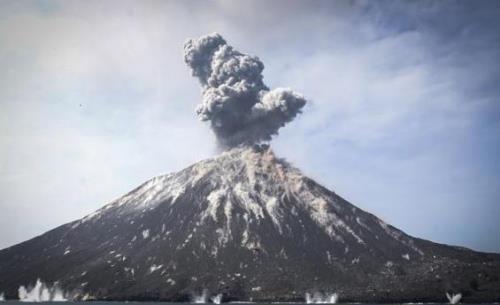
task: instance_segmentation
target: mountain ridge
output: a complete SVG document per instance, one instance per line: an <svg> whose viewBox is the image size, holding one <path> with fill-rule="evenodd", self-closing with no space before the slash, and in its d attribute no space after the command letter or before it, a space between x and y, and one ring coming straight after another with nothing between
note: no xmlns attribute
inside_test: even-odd
<svg viewBox="0 0 500 305"><path fill-rule="evenodd" d="M231 149L218 156L198 162L180 171L154 177L93 213L27 241L0 251L0 292L4 291L7 298L16 298L18 286L33 284L39 278L62 287L70 298L81 299L85 296L105 300L155 300L184 301L205 290L223 296L223 300L257 300L266 301L303 300L306 293L337 293L343 301L391 301L446 300L445 291L462 292L466 301L499 300L500 255L475 252L471 250L436 243L413 237L355 206L303 174L284 160L276 157L267 145Z"/></svg>

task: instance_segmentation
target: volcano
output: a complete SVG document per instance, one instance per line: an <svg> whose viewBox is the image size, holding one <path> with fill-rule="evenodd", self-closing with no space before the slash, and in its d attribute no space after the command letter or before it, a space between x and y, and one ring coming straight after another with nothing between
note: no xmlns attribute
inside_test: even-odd
<svg viewBox="0 0 500 305"><path fill-rule="evenodd" d="M72 299L188 301L199 295L217 295L223 301L304 301L304 295L337 293L341 301L378 301L383 302L422 301L446 301L445 292L461 292L465 302L496 301L500 300L500 255L475 252L468 249L435 243L410 236L350 203L303 174L284 160L277 158L268 146L251 146L231 149L214 158L202 161L178 172L156 177L86 217L61 226L33 239L0 251L0 292L4 292L7 299L17 299L19 287L33 285L40 279L47 284L60 286Z"/></svg>

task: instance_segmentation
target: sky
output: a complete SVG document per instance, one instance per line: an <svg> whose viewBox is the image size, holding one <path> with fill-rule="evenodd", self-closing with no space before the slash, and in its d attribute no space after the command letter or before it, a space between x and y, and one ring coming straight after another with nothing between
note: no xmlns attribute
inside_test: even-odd
<svg viewBox="0 0 500 305"><path fill-rule="evenodd" d="M215 138L206 123L197 119L194 110L202 98L199 84L182 60L183 44L188 39L218 31L237 50L258 56L265 64L264 79L270 88L289 87L305 96L309 101L300 116L283 128L271 144L276 154L287 159L306 174L356 205L413 236L490 252L500 252L500 13L500 1L265 1L16 1L2 0L0 8L0 248L8 247L90 213L154 176L178 170L217 153Z"/></svg>

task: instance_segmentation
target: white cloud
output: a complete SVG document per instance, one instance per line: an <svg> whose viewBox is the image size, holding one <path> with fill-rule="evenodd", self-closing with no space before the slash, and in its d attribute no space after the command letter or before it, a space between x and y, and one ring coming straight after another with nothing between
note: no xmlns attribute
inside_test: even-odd
<svg viewBox="0 0 500 305"><path fill-rule="evenodd" d="M270 87L291 87L313 101L302 116L284 128L273 144L277 152L342 195L415 235L487 249L500 249L499 239L479 240L488 230L499 229L494 216L500 213L494 202L498 195L495 186L500 179L495 172L493 153L498 150L498 89L491 83L498 78L498 42L491 37L491 27L476 25L493 20L485 8L465 15L459 5L447 3L460 20L440 15L441 5L412 5L412 10L405 8L405 1L390 7L361 2L319 2L315 7L300 1L204 2L192 1L48 2L40 3L3 1L0 10L0 66L3 74L0 80L0 189L2 193L0 221L0 248L26 239L62 223L78 218L129 190L154 175L179 169L214 153L215 144L208 128L195 118L194 108L201 98L198 85L182 61L182 46L185 39L216 31L221 32L235 48L259 56L265 64L264 77ZM411 211L426 220L423 224L407 213ZM439 27L430 27L427 18L439 23ZM456 218L442 218L452 210ZM470 220L471 228L464 228L462 223Z"/></svg>

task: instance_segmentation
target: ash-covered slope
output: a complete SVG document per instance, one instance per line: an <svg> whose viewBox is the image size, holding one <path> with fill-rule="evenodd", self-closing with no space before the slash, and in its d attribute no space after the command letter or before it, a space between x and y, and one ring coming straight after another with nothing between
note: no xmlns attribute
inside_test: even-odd
<svg viewBox="0 0 500 305"><path fill-rule="evenodd" d="M37 277L48 283L56 282L72 297L90 296L99 299L187 300L192 295L206 289L212 294L224 293L224 300L303 300L306 292L322 291L339 293L341 299L362 301L445 300L444 293L451 290L463 292L465 301L498 300L500 296L500 255L483 254L460 248L436 244L411 237L348 202L305 176L298 170L278 158L266 147L232 149L215 158L199 162L179 172L154 178L122 197L80 220L69 223L28 241L0 251L0 292L4 290L7 298L17 298L18 286L36 283Z"/></svg>

